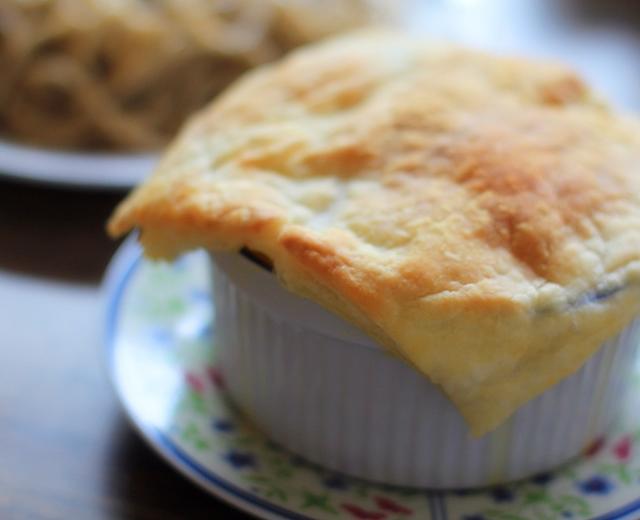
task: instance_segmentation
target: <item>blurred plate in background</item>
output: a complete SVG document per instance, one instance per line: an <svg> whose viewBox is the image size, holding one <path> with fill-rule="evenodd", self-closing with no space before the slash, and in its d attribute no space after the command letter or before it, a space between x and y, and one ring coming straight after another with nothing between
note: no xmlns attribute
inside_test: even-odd
<svg viewBox="0 0 640 520"><path fill-rule="evenodd" d="M47 150L18 145L0 140L0 177L4 177L33 182L72 188L125 190L131 188L140 182L149 174L156 162L157 156L150 154L85 153Z"/></svg>

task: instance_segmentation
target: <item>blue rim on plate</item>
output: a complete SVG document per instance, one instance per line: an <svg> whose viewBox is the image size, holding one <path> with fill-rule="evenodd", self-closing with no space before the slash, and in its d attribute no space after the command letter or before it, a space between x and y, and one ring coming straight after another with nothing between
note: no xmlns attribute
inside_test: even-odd
<svg viewBox="0 0 640 520"><path fill-rule="evenodd" d="M214 495L251 514L268 519L324 519L399 520L417 518L424 520L534 520L559 518L609 520L637 519L640 515L640 418L633 419L633 400L640 399L640 370L623 416L608 438L597 443L579 460L550 474L541 475L522 482L478 491L438 492L394 488L364 482L313 466L275 446L239 416L225 397L223 376L216 370L212 335L213 304L209 291L208 258L202 253L189 254L173 264L153 264L142 259L140 248L131 239L119 250L107 272L104 289L107 306L106 339L109 373L117 394L132 424L162 458L192 481Z"/></svg>

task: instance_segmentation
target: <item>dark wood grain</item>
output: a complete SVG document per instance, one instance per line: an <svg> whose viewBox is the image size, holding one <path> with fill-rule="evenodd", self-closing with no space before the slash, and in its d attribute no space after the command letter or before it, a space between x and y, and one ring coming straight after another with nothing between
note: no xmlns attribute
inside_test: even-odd
<svg viewBox="0 0 640 520"><path fill-rule="evenodd" d="M170 519L244 519L249 517L228 507L195 487L157 457L137 436L125 420L104 372L101 338L102 304L98 287L103 271L116 247L103 233L104 220L121 195L113 194L93 194L0 183L0 520L24 519L81 520L106 519L159 520Z"/></svg>

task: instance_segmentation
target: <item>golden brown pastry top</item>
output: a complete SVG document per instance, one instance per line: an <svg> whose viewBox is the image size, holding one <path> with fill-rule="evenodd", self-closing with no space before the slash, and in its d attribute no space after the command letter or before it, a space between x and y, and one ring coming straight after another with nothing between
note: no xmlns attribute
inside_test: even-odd
<svg viewBox="0 0 640 520"><path fill-rule="evenodd" d="M356 324L442 387L478 435L494 428L522 404L576 370L607 339L616 334L640 309L640 128L637 122L614 115L574 73L559 65L503 57L381 33L364 33L299 50L278 64L253 71L186 127L154 175L119 207L108 228L116 236L138 227L148 256L166 258L195 247L235 250L245 246L269 256L287 288L315 300Z"/></svg>

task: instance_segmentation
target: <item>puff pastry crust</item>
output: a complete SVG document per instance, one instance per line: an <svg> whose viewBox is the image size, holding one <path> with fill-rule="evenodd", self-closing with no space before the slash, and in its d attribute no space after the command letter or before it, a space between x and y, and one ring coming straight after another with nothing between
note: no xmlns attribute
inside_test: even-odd
<svg viewBox="0 0 640 520"><path fill-rule="evenodd" d="M299 50L278 63L251 72L186 126L151 178L131 194L117 210L107 227L115 237L138 227L146 253L153 258L170 258L188 249L238 250L244 246L268 256L285 287L326 307L354 323L440 386L461 412L476 436L494 429L521 405L577 370L604 342L622 329L640 310L640 127L635 120L615 115L574 73L560 65L491 55L388 33L367 32L341 38Z"/></svg>

